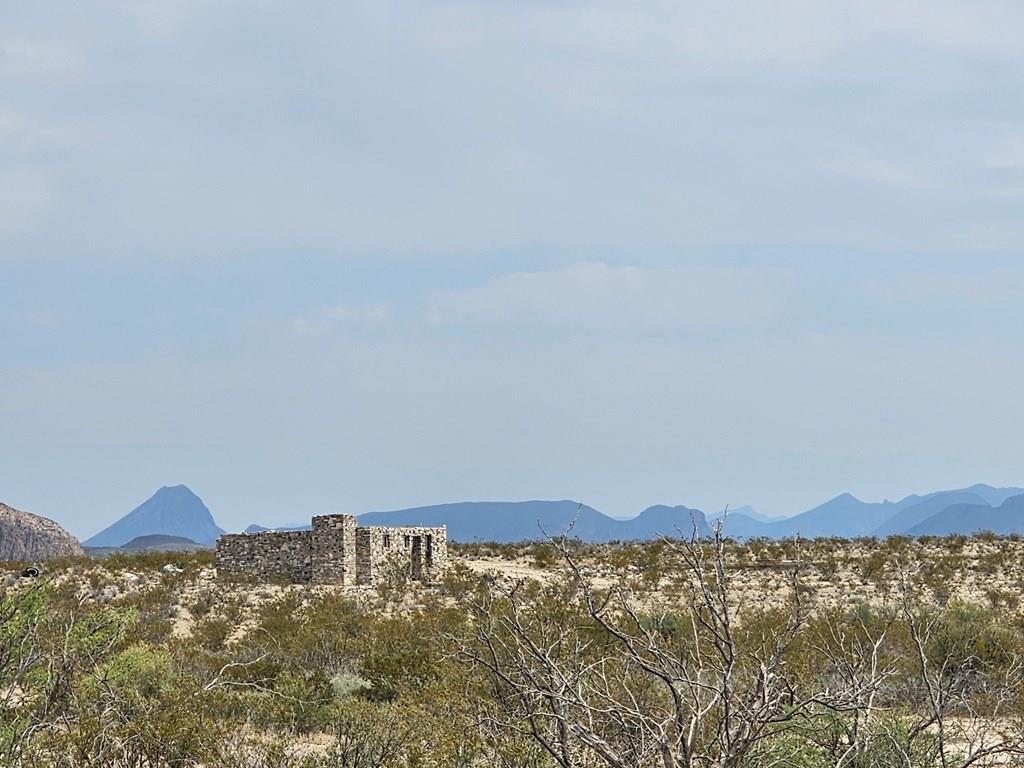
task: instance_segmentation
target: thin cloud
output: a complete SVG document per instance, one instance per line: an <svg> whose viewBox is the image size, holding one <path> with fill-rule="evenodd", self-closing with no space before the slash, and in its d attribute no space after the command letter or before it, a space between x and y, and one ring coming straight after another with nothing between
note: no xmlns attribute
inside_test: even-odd
<svg viewBox="0 0 1024 768"><path fill-rule="evenodd" d="M70 48L47 42L20 40L0 39L0 81L5 80L18 83L51 84L77 80L83 73L83 64L78 54Z"/></svg>
<svg viewBox="0 0 1024 768"><path fill-rule="evenodd" d="M583 263L559 270L507 274L468 290L440 292L431 297L429 316L437 324L464 324L511 328L670 333L740 327L774 317L783 310L789 284L782 274L763 270L708 267L672 267L668 268L616 267L601 263Z"/></svg>
<svg viewBox="0 0 1024 768"><path fill-rule="evenodd" d="M978 175L978 152L1020 121L1012 76L1024 62L1017 40L1015 8L1005 3L817 3L793 0L772 4L567 2L503 4L428 2L411 7L388 2L305 5L270 2L84 2L65 11L37 4L4 18L0 75L16 85L2 90L0 119L0 168L22 167L52 179L53 196L27 230L0 219L0 260L36 252L73 259L84 251L139 258L235 258L270 249L365 255L572 253L588 260L603 252L701 251L722 246L824 246L883 251L1020 251L1024 233L1011 197L1021 191L1012 170Z"/></svg>
<svg viewBox="0 0 1024 768"><path fill-rule="evenodd" d="M291 322L292 330L302 333L306 333L339 328L381 329L393 325L396 319L396 313L393 305L385 303L374 303L358 305L337 305L325 307L316 312L294 318Z"/></svg>
<svg viewBox="0 0 1024 768"><path fill-rule="evenodd" d="M948 301L980 305L1013 302L1024 299L1024 274L1018 271L1000 269L976 273L927 273L899 274L883 279L868 281L864 284L864 292L870 297L892 303L902 303L907 302L919 304L940 301Z"/></svg>

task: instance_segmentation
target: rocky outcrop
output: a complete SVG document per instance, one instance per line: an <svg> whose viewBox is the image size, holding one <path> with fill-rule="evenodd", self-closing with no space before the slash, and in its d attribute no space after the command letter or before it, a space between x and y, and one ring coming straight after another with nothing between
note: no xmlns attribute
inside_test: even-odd
<svg viewBox="0 0 1024 768"><path fill-rule="evenodd" d="M79 556L83 554L82 548L75 538L56 522L37 515L21 511L0 503L0 561L37 562L64 556Z"/></svg>

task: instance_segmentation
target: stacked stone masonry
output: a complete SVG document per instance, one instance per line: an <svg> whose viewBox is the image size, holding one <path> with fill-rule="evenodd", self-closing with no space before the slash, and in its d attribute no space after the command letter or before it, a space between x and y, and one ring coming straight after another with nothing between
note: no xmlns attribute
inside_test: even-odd
<svg viewBox="0 0 1024 768"><path fill-rule="evenodd" d="M330 515L313 518L311 530L292 532L268 532L222 536L217 543L216 563L218 576L239 576L265 580L283 580L295 583L333 584L347 586L359 584L370 585L397 576L426 582L435 579L447 564L446 527L359 527L355 517L348 515Z"/></svg>

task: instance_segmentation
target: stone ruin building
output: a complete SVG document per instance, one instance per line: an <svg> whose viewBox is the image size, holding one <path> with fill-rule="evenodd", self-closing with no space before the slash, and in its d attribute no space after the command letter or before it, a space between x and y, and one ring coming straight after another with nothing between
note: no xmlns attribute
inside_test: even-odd
<svg viewBox="0 0 1024 768"><path fill-rule="evenodd" d="M217 541L216 562L218 576L243 576L266 580L282 579L295 583L346 585L373 585L396 568L413 580L430 581L438 575L447 563L446 527L407 527L359 526L355 517L350 515L328 515L313 517L311 530L293 531L276 531L224 535Z"/></svg>

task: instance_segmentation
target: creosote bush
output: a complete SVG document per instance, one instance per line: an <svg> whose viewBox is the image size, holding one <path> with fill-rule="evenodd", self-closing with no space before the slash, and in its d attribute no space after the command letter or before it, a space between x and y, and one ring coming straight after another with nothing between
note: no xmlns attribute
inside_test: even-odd
<svg viewBox="0 0 1024 768"><path fill-rule="evenodd" d="M4 579L0 588L0 767L202 768L555 768L759 768L770 765L812 768L957 768L1024 764L1024 617L1020 615L1021 543L987 536L973 539L747 542L672 540L593 545L555 539L538 544L454 545L452 568L430 588L398 578L379 591L210 581L208 555L149 555L53 563L40 580ZM994 573L973 603L956 596L956 586L973 569ZM842 595L865 581L872 599L825 600L831 585ZM515 576L484 574L478 562L516 563ZM749 592L751 583L777 584L771 598Z"/></svg>

